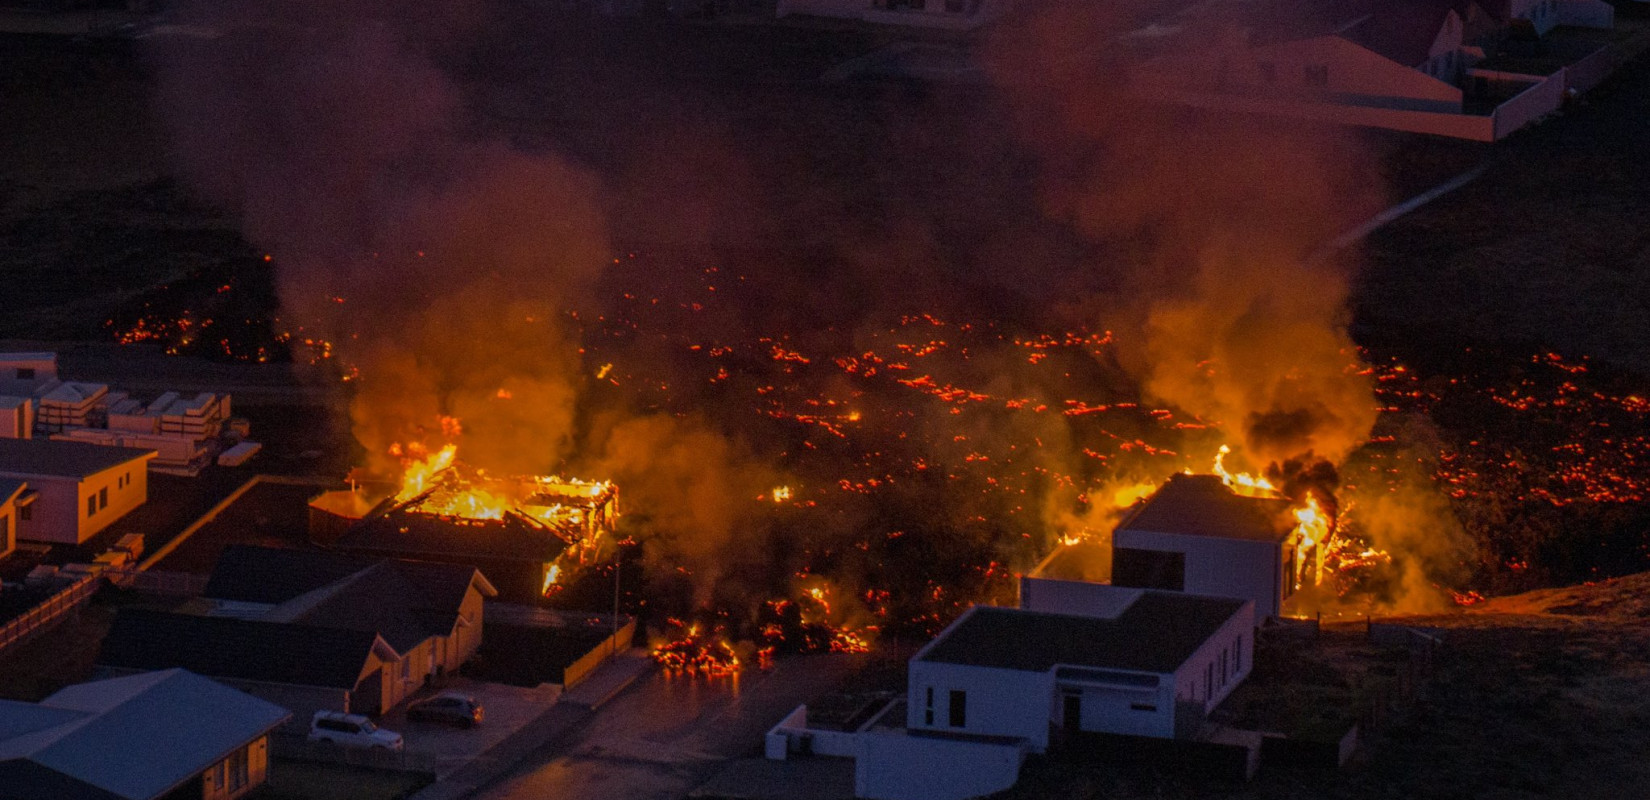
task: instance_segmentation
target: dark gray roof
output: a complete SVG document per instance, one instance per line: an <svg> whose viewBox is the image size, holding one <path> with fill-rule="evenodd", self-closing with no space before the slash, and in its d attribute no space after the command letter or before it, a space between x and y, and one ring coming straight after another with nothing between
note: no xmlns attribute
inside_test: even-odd
<svg viewBox="0 0 1650 800"><path fill-rule="evenodd" d="M401 560L386 561L381 558L326 551L244 545L231 545L224 550L216 563L203 595L215 599L277 604L340 580L382 562L390 564L422 592L421 605L457 610L475 576L476 568L444 563Z"/></svg>
<svg viewBox="0 0 1650 800"><path fill-rule="evenodd" d="M279 623L171 613L129 608L121 609L103 643L96 663L103 666L147 670L179 667L211 677L354 689L378 636L373 632L286 623Z"/></svg>
<svg viewBox="0 0 1650 800"><path fill-rule="evenodd" d="M222 554L202 595L212 599L277 605L264 620L379 633L398 652L405 652L431 636L450 635L472 583L481 578L485 590L489 588L474 567L437 563L373 558L326 552L251 546L231 546Z"/></svg>
<svg viewBox="0 0 1650 800"><path fill-rule="evenodd" d="M1289 511L1290 505L1286 500L1240 496L1228 488L1217 475L1174 475L1173 477L1118 525L1118 530L1128 530L1273 542L1281 542L1292 532L1295 523Z"/></svg>
<svg viewBox="0 0 1650 800"><path fill-rule="evenodd" d="M83 478L144 457L156 455L156 451L137 448L118 447L79 442L38 439L16 439L0 438L0 475L17 476L51 476Z"/></svg>
<svg viewBox="0 0 1650 800"><path fill-rule="evenodd" d="M69 686L36 705L7 703L0 713L55 712L59 722L0 740L0 761L36 765L28 780L45 780L62 797L117 797L126 800L144 800L162 796L290 718L290 711L183 670L167 670ZM0 784L0 797L12 797L15 784ZM48 771L61 777L47 778Z"/></svg>
<svg viewBox="0 0 1650 800"><path fill-rule="evenodd" d="M364 519L352 527L337 543L338 547L355 552L443 560L469 558L484 560L515 560L545 563L552 561L566 549L567 543L549 529L524 521L509 513L502 521L461 521L443 517L398 510L381 516Z"/></svg>
<svg viewBox="0 0 1650 800"><path fill-rule="evenodd" d="M1186 661L1218 628L1237 614L1246 601L1147 591L1115 619L979 606L941 634L919 660L1036 672L1045 672L1057 665L1170 673Z"/></svg>

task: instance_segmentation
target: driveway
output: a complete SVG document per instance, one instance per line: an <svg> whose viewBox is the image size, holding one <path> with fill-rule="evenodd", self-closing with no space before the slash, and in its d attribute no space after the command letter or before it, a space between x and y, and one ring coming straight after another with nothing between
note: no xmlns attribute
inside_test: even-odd
<svg viewBox="0 0 1650 800"><path fill-rule="evenodd" d="M789 711L836 687L858 664L855 655L821 655L782 660L770 671L751 671L725 679L655 673L614 698L583 723L550 743L496 783L474 796L486 800L542 800L622 797L631 800L670 800L685 796L729 759L760 752L763 734Z"/></svg>
<svg viewBox="0 0 1650 800"><path fill-rule="evenodd" d="M485 709L484 723L470 730L429 722L406 720L406 703L379 719L381 727L403 733L407 750L435 754L437 758L436 777L444 777L509 737L553 706L561 694L560 687L548 684L535 688L525 688L458 678L441 689L421 693L414 701L433 695L437 691L455 691L474 696Z"/></svg>

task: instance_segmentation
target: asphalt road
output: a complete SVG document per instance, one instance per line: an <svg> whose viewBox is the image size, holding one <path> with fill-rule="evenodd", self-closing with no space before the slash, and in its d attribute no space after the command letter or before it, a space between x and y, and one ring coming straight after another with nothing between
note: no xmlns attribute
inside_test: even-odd
<svg viewBox="0 0 1650 800"><path fill-rule="evenodd" d="M550 743L496 783L473 796L485 800L583 800L594 797L623 797L632 800L664 800L682 797L705 780L727 759L759 753L764 732L799 704L809 702L838 685L853 670L856 660L853 656L829 655L786 659L767 672L750 671L733 678L708 678L655 673L600 708L589 720Z"/></svg>

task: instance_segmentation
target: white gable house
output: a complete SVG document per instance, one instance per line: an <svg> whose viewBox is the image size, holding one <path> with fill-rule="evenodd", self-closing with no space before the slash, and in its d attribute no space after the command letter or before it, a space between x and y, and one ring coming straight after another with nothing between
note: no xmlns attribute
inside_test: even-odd
<svg viewBox="0 0 1650 800"><path fill-rule="evenodd" d="M53 543L80 544L147 501L147 464L157 453L149 450L40 439L0 439L0 479L23 480L34 495L26 513L19 511L20 538Z"/></svg>

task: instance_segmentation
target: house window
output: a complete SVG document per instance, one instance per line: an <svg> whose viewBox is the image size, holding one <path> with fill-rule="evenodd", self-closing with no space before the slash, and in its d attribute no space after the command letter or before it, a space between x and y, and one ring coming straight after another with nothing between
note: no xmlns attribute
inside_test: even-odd
<svg viewBox="0 0 1650 800"><path fill-rule="evenodd" d="M20 506L18 510L18 515L19 521L28 521L32 519L32 503Z"/></svg>
<svg viewBox="0 0 1650 800"><path fill-rule="evenodd" d="M22 380L30 380L34 379L36 375L36 371L34 368L26 367L20 367L16 369L16 378Z"/></svg>
<svg viewBox="0 0 1650 800"><path fill-rule="evenodd" d="M243 747L235 751L228 760L227 771L227 787L230 792L236 792L246 787L249 782L249 763L247 749Z"/></svg>
<svg viewBox="0 0 1650 800"><path fill-rule="evenodd" d="M1307 64L1304 68L1304 81L1306 85L1316 87L1327 87L1328 83L1328 69L1327 65L1319 64Z"/></svg>
<svg viewBox="0 0 1650 800"><path fill-rule="evenodd" d="M1214 664L1212 660L1206 666L1206 677L1205 682L1208 692L1208 699L1211 699L1215 688L1214 675Z"/></svg>
<svg viewBox="0 0 1650 800"><path fill-rule="evenodd" d="M107 487L104 487L99 490L98 503L100 508L106 508L108 504L108 494Z"/></svg>
<svg viewBox="0 0 1650 800"><path fill-rule="evenodd" d="M966 690L950 690L949 695L949 726L959 728L966 727Z"/></svg>
<svg viewBox="0 0 1650 800"><path fill-rule="evenodd" d="M926 688L926 700L924 720L924 724L931 726L934 724L934 691L933 687Z"/></svg>
<svg viewBox="0 0 1650 800"><path fill-rule="evenodd" d="M1260 75L1263 81L1267 83L1275 83L1277 78L1276 65L1271 62L1261 62L1258 66Z"/></svg>
<svg viewBox="0 0 1650 800"><path fill-rule="evenodd" d="M1131 703L1130 706L1131 710L1145 712L1150 712L1154 713L1158 710L1156 704L1140 703Z"/></svg>
<svg viewBox="0 0 1650 800"><path fill-rule="evenodd" d="M97 498L94 494L87 497L87 517L90 518L97 512Z"/></svg>

